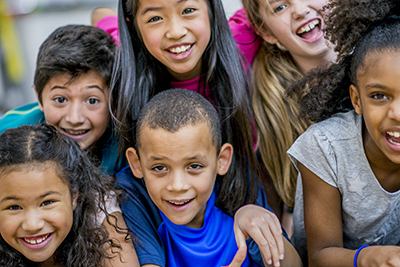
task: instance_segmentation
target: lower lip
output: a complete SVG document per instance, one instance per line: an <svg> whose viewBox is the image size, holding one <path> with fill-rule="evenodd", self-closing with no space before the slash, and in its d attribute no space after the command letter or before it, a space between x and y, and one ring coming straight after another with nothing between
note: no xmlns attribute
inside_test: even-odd
<svg viewBox="0 0 400 267"><path fill-rule="evenodd" d="M167 52L173 59L178 60L182 60L188 58L192 52L195 45L196 44L192 44L191 48L188 50L182 53L177 54L173 53L168 50L166 50Z"/></svg>
<svg viewBox="0 0 400 267"><path fill-rule="evenodd" d="M400 144L397 144L399 145L393 143L389 141L388 136L385 134L384 133L385 140L390 149L391 149L397 152L400 152Z"/></svg>
<svg viewBox="0 0 400 267"><path fill-rule="evenodd" d="M193 200L193 199L191 200L187 203L183 205L177 206L178 205L174 205L167 201L166 202L169 208L170 208L175 211L183 211L187 209L191 204Z"/></svg>
<svg viewBox="0 0 400 267"><path fill-rule="evenodd" d="M29 248L30 249L35 250L40 249L44 247L50 242L54 235L54 233L51 233L49 237L41 243L39 244L32 244L25 241L24 239L20 238L22 244Z"/></svg>
<svg viewBox="0 0 400 267"><path fill-rule="evenodd" d="M317 42L323 38L323 33L322 29L318 28L319 30L317 34L311 38L305 39L307 38L303 38L299 36L303 41L309 43L313 43Z"/></svg>
<svg viewBox="0 0 400 267"><path fill-rule="evenodd" d="M64 134L69 137L73 138L75 140L79 140L83 139L89 135L91 131L89 131L86 133L82 135L74 135L67 133L69 132L63 131Z"/></svg>

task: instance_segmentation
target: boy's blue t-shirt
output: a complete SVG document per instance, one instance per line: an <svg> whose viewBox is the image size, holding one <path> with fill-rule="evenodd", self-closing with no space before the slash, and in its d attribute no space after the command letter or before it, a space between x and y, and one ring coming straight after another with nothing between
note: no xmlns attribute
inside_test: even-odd
<svg viewBox="0 0 400 267"><path fill-rule="evenodd" d="M238 249L233 231L234 227L234 219L221 211L218 207L214 206L215 200L215 192L213 192L208 201L205 212L203 228L197 229L190 228L184 225L177 225L172 222L160 211L163 221L159 227L158 231L163 242L167 258L167 266L172 267L181 267L199 265L193 263L201 263L201 266L226 266L230 264ZM241 267L247 267L250 265L249 257L247 256Z"/></svg>
<svg viewBox="0 0 400 267"><path fill-rule="evenodd" d="M7 128L15 128L24 125L34 125L38 123L46 123L44 113L40 110L39 105L37 102L24 105L19 107L11 110L5 113L0 119L0 134L4 132ZM101 146L102 155L100 168L106 173L112 175L116 174L121 168L127 165L122 159L118 159L118 143L115 139L112 130L109 126L101 138L102 141Z"/></svg>
<svg viewBox="0 0 400 267"><path fill-rule="evenodd" d="M128 228L132 230L133 234L137 239L135 246L140 265L149 264L155 264L163 267L168 265L166 255L166 248L159 232L160 227L164 221L158 208L151 199L148 193L143 179L135 178L128 166L117 173L117 184L124 189L125 194L121 201L121 207L124 218ZM249 266L264 266L261 254L257 244L251 238L247 240L248 250L248 254L250 263ZM259 186L257 202L256 204L272 211L267 202L265 191ZM203 264L203 262L191 262L190 266L209 266ZM234 239L234 231L233 227L227 226L231 229L231 233ZM288 239L285 231L284 236ZM209 207L215 207L213 204ZM218 197L217 192L215 197Z"/></svg>

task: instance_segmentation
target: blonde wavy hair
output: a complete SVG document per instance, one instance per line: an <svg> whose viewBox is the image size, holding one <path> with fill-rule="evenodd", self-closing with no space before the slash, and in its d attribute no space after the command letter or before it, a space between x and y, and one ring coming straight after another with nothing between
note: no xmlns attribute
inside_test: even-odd
<svg viewBox="0 0 400 267"><path fill-rule="evenodd" d="M253 63L253 74L254 90L252 102L257 131L258 147L263 162L272 180L277 192L285 204L292 209L294 205L297 175L297 170L291 162L286 152L290 147L299 135L303 133L310 123L304 118L299 118L299 107L295 98L287 98L285 95L285 89L294 82L303 76L303 74L291 55L288 51L282 51L276 46L263 41ZM244 8L250 21L257 32L262 32L266 30L266 26L263 19L263 10L272 9L268 1L262 0L242 0Z"/></svg>

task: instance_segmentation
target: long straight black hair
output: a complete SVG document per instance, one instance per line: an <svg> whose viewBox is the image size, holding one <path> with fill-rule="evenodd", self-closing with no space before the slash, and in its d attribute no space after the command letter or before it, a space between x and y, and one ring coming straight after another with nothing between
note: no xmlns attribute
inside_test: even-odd
<svg viewBox="0 0 400 267"><path fill-rule="evenodd" d="M202 93L207 84L210 88L213 102L221 118L222 128L222 141L231 143L235 150L231 167L228 173L221 182L220 195L218 201L218 205L225 213L232 214L243 205L249 203L254 203L256 198L256 185L255 180L258 175L258 167L253 149L252 114L250 103L251 93L249 78L243 68L245 64L235 44L220 0L204 0L208 7L211 31L211 37L202 57L202 74L199 84L204 84L203 88L198 87L198 92ZM143 42L135 20L135 16L138 9L139 0L119 0L118 9L118 14L121 48L116 60L112 79L110 104L114 120L121 134L120 144L122 151L131 146L135 147L135 127L139 112L152 96L161 91L171 88L170 82L171 78L165 66L163 65L149 53Z"/></svg>

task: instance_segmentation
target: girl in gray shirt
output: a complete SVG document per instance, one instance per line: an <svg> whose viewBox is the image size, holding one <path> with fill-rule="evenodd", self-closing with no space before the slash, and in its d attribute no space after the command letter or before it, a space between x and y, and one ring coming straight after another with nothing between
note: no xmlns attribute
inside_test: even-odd
<svg viewBox="0 0 400 267"><path fill-rule="evenodd" d="M315 70L287 90L291 94L302 95L300 102L303 112L308 118L317 123L313 125L293 144L288 153L300 171L296 196L294 217L295 231L293 240L305 263L307 262L306 243L308 250L308 260L311 266L400 266L400 232L398 228L400 224L400 151L400 1L346 0L332 0L329 5L326 29L327 35L338 53L338 62L324 69Z"/></svg>

